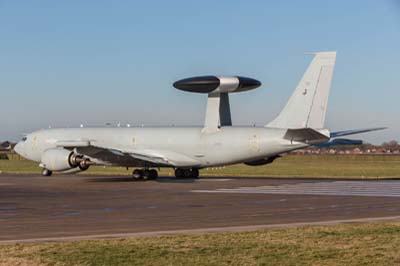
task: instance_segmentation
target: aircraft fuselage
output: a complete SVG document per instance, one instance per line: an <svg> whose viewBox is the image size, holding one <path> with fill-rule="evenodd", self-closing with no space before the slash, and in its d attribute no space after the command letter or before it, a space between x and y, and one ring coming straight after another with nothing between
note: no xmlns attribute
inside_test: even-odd
<svg viewBox="0 0 400 266"><path fill-rule="evenodd" d="M146 128L69 128L40 130L27 135L26 140L18 144L14 149L20 154L30 160L41 162L42 156L45 151L57 147L57 143L61 141L77 140L90 141L91 146L110 147L122 150L164 150L184 155L199 163L195 167L201 168L213 166L228 165L261 159L289 151L309 146L304 143L290 141L283 138L287 130L281 129L258 127L222 127L218 132L204 134L201 127L150 127ZM141 165L135 159L129 160L124 156L120 156L116 153L112 158L107 158L103 162L96 161L100 164L105 164L135 167Z"/></svg>

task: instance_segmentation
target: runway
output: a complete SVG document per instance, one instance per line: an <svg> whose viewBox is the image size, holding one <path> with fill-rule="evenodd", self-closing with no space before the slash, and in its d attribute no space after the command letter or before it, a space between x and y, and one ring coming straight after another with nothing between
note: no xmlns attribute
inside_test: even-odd
<svg viewBox="0 0 400 266"><path fill-rule="evenodd" d="M383 180L379 182L363 181L343 181L321 182L315 182L311 183L309 182L294 184L290 184L267 186L245 187L209 190L194 190L191 192L208 193L243 193L247 194L251 193L272 194L276 194L307 195L336 196L366 196L389 197L400 197L400 182L398 181Z"/></svg>
<svg viewBox="0 0 400 266"><path fill-rule="evenodd" d="M232 178L230 177L181 180L162 176L156 181L134 182L128 177L88 176L62 176L44 177L37 175L4 175L0 176L0 243L31 241L49 241L111 237L152 235L174 233L205 232L258 229L280 226L383 220L400 220L400 180L370 181L315 179Z"/></svg>

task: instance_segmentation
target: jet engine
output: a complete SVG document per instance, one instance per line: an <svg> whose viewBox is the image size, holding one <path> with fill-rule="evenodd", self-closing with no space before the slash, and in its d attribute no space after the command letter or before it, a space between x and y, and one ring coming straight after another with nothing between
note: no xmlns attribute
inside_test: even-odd
<svg viewBox="0 0 400 266"><path fill-rule="evenodd" d="M270 157L266 158L253 161L243 163L249 166L259 166L269 164L271 163L276 159L282 156L273 156L275 157Z"/></svg>
<svg viewBox="0 0 400 266"><path fill-rule="evenodd" d="M41 161L42 165L47 169L51 171L63 171L78 168L82 171L87 170L92 163L89 159L84 157L83 155L77 154L75 152L67 150L63 148L55 148L47 150L43 153Z"/></svg>

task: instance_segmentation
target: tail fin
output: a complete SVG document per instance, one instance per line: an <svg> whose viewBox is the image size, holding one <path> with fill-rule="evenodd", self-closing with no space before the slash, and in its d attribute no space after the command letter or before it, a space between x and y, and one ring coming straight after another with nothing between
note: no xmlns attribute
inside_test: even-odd
<svg viewBox="0 0 400 266"><path fill-rule="evenodd" d="M285 128L290 128L294 129L299 128L311 128L322 129L324 126L326 112L333 71L336 59L336 52L317 52L315 56L294 92L290 98L286 105L277 118L267 125L268 127Z"/></svg>

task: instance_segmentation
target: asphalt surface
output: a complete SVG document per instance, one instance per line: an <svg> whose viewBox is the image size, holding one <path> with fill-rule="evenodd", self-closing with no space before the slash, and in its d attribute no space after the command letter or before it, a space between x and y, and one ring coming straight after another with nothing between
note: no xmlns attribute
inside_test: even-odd
<svg viewBox="0 0 400 266"><path fill-rule="evenodd" d="M2 175L0 177L0 243L11 241L31 241L43 239L47 241L72 238L89 238L93 236L108 237L130 235L142 235L165 234L169 232L182 233L216 231L236 228L245 230L283 225L329 224L330 222L363 221L386 218L400 221L400 180L372 181L313 179L234 178L210 178L181 180L172 178L162 177L156 181L136 182L127 177L91 176L62 176L44 177L37 175Z"/></svg>

